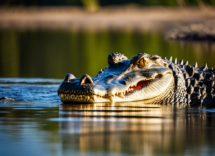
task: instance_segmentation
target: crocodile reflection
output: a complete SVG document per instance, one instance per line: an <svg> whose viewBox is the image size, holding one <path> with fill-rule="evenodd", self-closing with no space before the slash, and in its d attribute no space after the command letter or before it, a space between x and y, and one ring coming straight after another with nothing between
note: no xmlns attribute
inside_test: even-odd
<svg viewBox="0 0 215 156"><path fill-rule="evenodd" d="M107 103L85 104L72 104L74 105L63 104L60 106L59 117L60 125L59 125L62 137L66 145L74 143L73 141L79 141L79 151L85 153L92 151L106 149L110 152L117 152L126 151L124 148L129 147L130 151L126 152L136 154L143 154L144 151L146 155L150 155L166 151L171 154L173 148L178 150L174 153L181 154L185 153L186 148L183 146L194 146L201 149L208 135L208 131L206 128L208 124L209 117L206 116L206 113L194 108L181 108L181 104L179 107L167 105L144 104L141 102L131 102L127 103L117 103L113 104ZM209 136L215 137L214 133ZM191 141L193 140L199 140L197 141Z"/></svg>

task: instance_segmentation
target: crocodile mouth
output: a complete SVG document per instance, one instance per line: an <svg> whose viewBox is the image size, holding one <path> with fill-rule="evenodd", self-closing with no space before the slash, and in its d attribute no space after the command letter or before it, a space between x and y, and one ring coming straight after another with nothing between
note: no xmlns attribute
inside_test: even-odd
<svg viewBox="0 0 215 156"><path fill-rule="evenodd" d="M91 95L77 94L73 94L70 92L66 92L59 95L61 99L65 102L94 102L98 101L107 102L112 102L114 101L113 98L118 98L123 99L127 96L128 96L134 92L142 89L147 83L151 81L152 80L143 80L139 81L133 85L130 85L126 90L122 91L116 91L114 94L110 95L105 95L97 94Z"/></svg>
<svg viewBox="0 0 215 156"><path fill-rule="evenodd" d="M160 77L155 77L152 79L146 79L138 80L134 81L127 86L126 88L122 86L121 90L120 87L114 87L108 92L104 90L100 90L98 87L96 90L97 91L93 93L95 94L89 93L85 93L81 92L77 93L73 91L64 91L59 93L59 96L61 100L65 103L84 103L105 102L123 102L130 101L147 100L155 97L159 95L165 91L173 80L174 79L172 75L173 74L167 74Z"/></svg>
<svg viewBox="0 0 215 156"><path fill-rule="evenodd" d="M125 95L127 95L135 91L140 89L150 81L151 80L144 80L137 82L137 84L129 87L127 91L126 89Z"/></svg>

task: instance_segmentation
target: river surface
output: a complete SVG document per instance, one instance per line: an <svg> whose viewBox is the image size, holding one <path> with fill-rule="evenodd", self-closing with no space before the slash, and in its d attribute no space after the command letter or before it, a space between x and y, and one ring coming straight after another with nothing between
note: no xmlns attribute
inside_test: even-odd
<svg viewBox="0 0 215 156"><path fill-rule="evenodd" d="M18 101L0 101L0 152L2 156L19 155L29 155L33 156L44 155L54 155L58 156L63 155L87 155L91 156L100 155L118 155L122 156L137 155L188 155L186 156L197 155L210 156L215 154L215 109L212 108L188 107L180 105L175 106L171 105L166 105L144 104L141 101L137 102L115 103L75 104L62 104L57 95L58 83L63 80L55 79L0 78L0 95L18 99Z"/></svg>
<svg viewBox="0 0 215 156"><path fill-rule="evenodd" d="M4 96L16 99L18 101L6 101L0 100L0 155L5 156L21 155L42 156L60 156L64 155L91 156L132 156L136 155L155 156L185 155L188 156L210 156L215 155L215 108L193 107L188 107L185 105L172 105L144 104L140 101L136 102L116 103L72 104L62 104L57 94L57 89L65 74L72 73L78 77L86 73L92 76L96 75L99 70L107 66L107 55L112 52L117 51L125 54L130 58L140 52L145 52L170 57L171 55L175 58L187 60L193 65L197 60L199 65L203 65L207 62L209 67L215 66L215 45L212 43L202 42L198 43L194 42L179 42L166 40L161 33L155 32L151 33L139 32L99 32L47 31L19 31L9 30L0 32L0 98Z"/></svg>

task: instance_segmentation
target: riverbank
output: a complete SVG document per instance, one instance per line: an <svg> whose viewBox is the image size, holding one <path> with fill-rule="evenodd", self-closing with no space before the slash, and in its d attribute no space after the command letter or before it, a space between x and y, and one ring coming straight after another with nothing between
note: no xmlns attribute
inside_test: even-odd
<svg viewBox="0 0 215 156"><path fill-rule="evenodd" d="M195 23L200 23L215 22L215 9L210 7L205 8L201 9L196 7L182 8L158 7L137 7L133 8L125 7L109 7L103 8L98 11L93 13L89 12L82 8L74 7L14 7L10 8L0 8L0 29L59 29L92 30L90 29L97 30L119 30L123 29L128 30L153 30L157 29L165 31L177 26L190 24Z"/></svg>

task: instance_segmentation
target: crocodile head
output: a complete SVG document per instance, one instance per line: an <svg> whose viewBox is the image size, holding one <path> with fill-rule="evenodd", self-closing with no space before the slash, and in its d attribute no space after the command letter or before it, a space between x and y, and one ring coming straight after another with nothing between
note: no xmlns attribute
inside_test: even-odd
<svg viewBox="0 0 215 156"><path fill-rule="evenodd" d="M79 102L83 103L102 102L114 102L133 101L142 100L147 101L151 103L157 103L166 97L171 93L171 89L174 88L174 79L172 70L168 68L168 66L159 55L151 55L144 53L139 54L130 59L123 55L118 53L113 53L108 56L108 66L102 70L93 78L88 75L84 75L80 78L76 78L71 74L67 74L64 80L61 84L58 90L58 94L60 98L63 103L74 103Z"/></svg>

